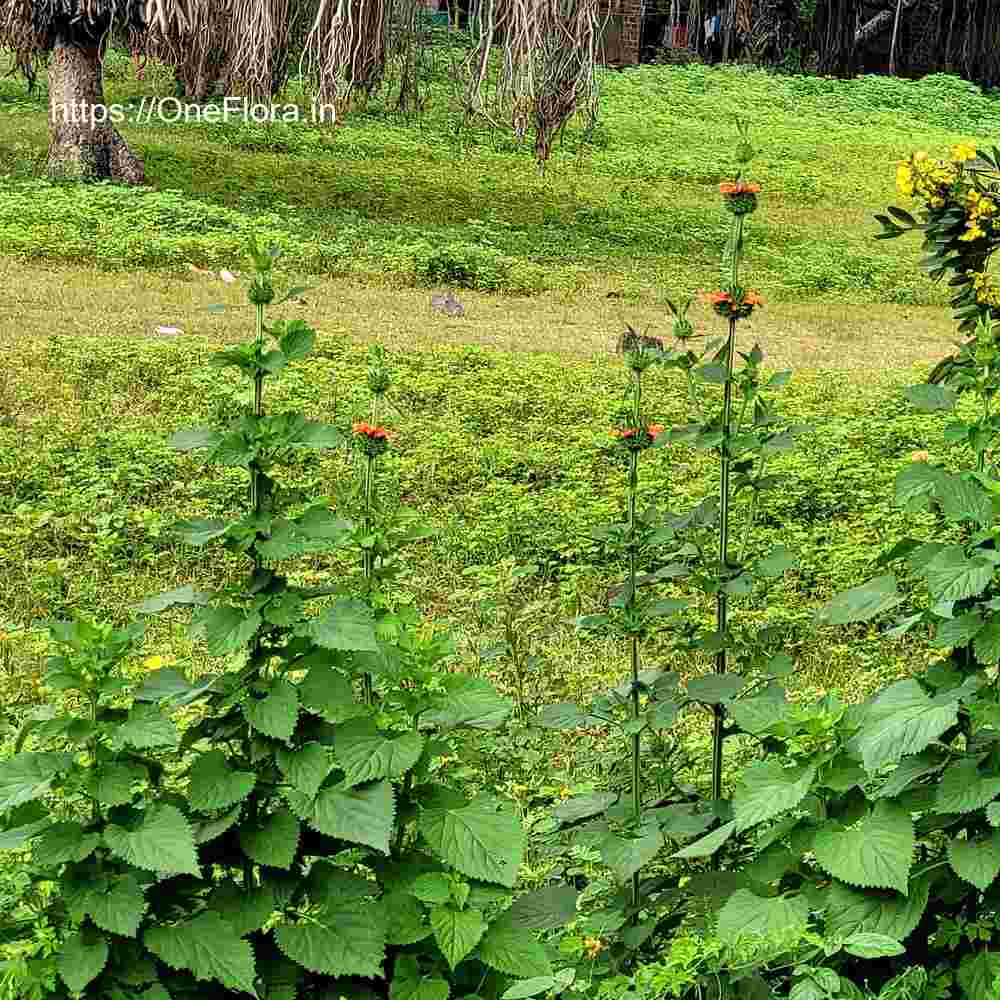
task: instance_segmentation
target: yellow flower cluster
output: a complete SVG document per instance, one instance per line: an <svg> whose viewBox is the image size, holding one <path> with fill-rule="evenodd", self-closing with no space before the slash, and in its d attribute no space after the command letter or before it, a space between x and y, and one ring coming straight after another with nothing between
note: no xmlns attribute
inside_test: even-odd
<svg viewBox="0 0 1000 1000"><path fill-rule="evenodd" d="M996 223L998 208L996 201L991 197L983 194L976 189L972 189L966 194L967 229L959 239L969 242L985 237Z"/></svg>
<svg viewBox="0 0 1000 1000"><path fill-rule="evenodd" d="M926 152L921 151L914 154L910 159L899 164L896 177L898 189L901 195L911 197L915 194L921 196L932 208L942 208L945 203L945 196L959 176L959 166L954 162L930 158Z"/></svg>
<svg viewBox="0 0 1000 1000"><path fill-rule="evenodd" d="M992 281L986 272L970 272L977 301L981 304L1000 308L1000 288Z"/></svg>
<svg viewBox="0 0 1000 1000"><path fill-rule="evenodd" d="M951 151L951 158L953 162L962 163L976 159L977 155L977 150L974 145L966 143L960 143L953 147Z"/></svg>

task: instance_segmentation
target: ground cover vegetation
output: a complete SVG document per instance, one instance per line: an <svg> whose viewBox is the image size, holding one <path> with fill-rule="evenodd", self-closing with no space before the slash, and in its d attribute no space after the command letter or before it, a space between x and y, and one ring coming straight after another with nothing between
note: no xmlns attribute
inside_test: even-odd
<svg viewBox="0 0 1000 1000"><path fill-rule="evenodd" d="M747 132L716 123L727 154L684 182L703 226L698 258L671 273L659 322L609 329L603 353L505 353L473 346L386 350L377 336L317 334L299 312L316 290L291 284L315 268L288 229L272 251L238 197L225 255L197 262L235 268L238 282L213 281L226 311L201 315L202 338L51 337L18 328L7 335L17 365L0 387L4 495L2 665L9 755L0 765L5 901L3 986L10 996L173 997L540 997L993 997L997 844L994 410L997 306L986 266L993 247L997 162L951 128L928 124L945 156L900 150L899 193L920 200L883 214L883 236L926 228L929 270L952 280L951 290L913 277L913 240L868 244L876 227L856 222L859 248L897 268L919 302L952 300L964 344L941 366L856 375L774 368L755 340L761 317L792 296L763 237L783 211L771 122ZM15 265L38 279L59 255L48 249ZM26 182L11 178L4 225L14 225ZM610 252L583 269L586 282L616 269ZM859 300L892 298L886 285L851 291ZM555 274L553 260L531 248L531 266ZM871 200L885 206L885 185L867 176ZM518 155L474 146L471 157Z"/></svg>

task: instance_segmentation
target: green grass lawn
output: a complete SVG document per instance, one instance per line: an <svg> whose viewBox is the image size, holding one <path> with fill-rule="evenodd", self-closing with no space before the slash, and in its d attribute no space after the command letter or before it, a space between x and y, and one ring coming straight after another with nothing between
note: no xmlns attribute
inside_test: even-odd
<svg viewBox="0 0 1000 1000"><path fill-rule="evenodd" d="M754 173L765 189L748 233L747 271L768 302L745 333L762 341L771 366L797 368L786 405L815 428L798 453L781 460L789 483L763 517L763 536L798 550L800 567L745 610L749 621L784 624L802 667L800 687L860 691L927 658L920 645L890 646L869 629L814 637L811 612L832 593L865 580L880 546L901 536L909 519L891 505L892 479L914 450L928 448L940 459L940 420L911 415L898 392L946 350L950 333L943 292L920 275L916 242L875 243L872 215L893 200L893 163L913 147L936 149L963 138L987 143L1000 126L1000 104L956 79L842 81L778 77L732 69L648 67L603 77L603 115L589 144L571 128L542 176L527 151L477 130L458 134L442 102L418 122L360 113L329 133L307 127L127 126L127 138L146 159L150 189L51 185L34 177L46 145L44 94L27 100L17 81L0 81L0 337L7 359L0 381L0 579L0 664L15 678L31 677L40 663L40 621L75 610L121 620L143 595L184 581L217 582L235 568L179 548L168 533L176 516L232 512L242 501L241 479L213 476L164 445L171 431L238 406L233 382L200 367L210 347L246 333L247 313L208 314L212 301L237 301L235 289L194 268L238 267L249 232L285 246L288 277L315 276L299 311L320 329L320 357L285 381L286 401L345 423L361 411L365 343L379 338L391 348L397 373L390 422L399 435L385 475L389 494L429 514L441 532L415 556L404 591L441 622L456 628L469 664L494 627L476 612L477 591L465 569L509 557L543 567L538 593L556 627L538 640L547 665L539 696L560 696L618 674L618 650L581 642L562 620L600 605L617 574L589 533L623 511L624 474L606 452L608 418L625 384L610 349L625 321L665 333L664 298L715 286L727 225L715 187L733 169L726 151L734 112L751 117L760 154ZM706 458L679 448L657 453L644 487L648 500L676 510L697 501L712 482ZM667 424L685 419L681 386L658 373L648 395L652 415ZM333 496L351 474L344 457L296 470L301 481ZM149 652L200 660L177 621L151 632ZM427 286L465 286L466 318L449 320L429 310ZM108 100L135 99L141 88L114 64ZM156 338L158 324L183 328L176 341ZM699 308L698 329L717 332L716 320ZM311 566L316 576L338 571L335 559Z"/></svg>

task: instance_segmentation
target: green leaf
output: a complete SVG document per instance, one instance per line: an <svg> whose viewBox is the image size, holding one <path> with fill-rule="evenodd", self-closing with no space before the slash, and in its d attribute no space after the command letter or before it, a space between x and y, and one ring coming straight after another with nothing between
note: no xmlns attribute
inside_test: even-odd
<svg viewBox="0 0 1000 1000"><path fill-rule="evenodd" d="M17 754L0 764L0 812L46 795L50 790L53 779L59 774L69 770L75 757L69 753L47 752L25 752Z"/></svg>
<svg viewBox="0 0 1000 1000"><path fill-rule="evenodd" d="M265 866L284 869L289 869L297 852L300 833L300 823L289 810L281 808L271 813L256 826L243 826L240 830L240 845L245 854L254 861Z"/></svg>
<svg viewBox="0 0 1000 1000"><path fill-rule="evenodd" d="M802 896L763 898L746 889L740 889L733 894L719 912L716 933L721 941L728 944L789 934L805 930L809 916L809 905Z"/></svg>
<svg viewBox="0 0 1000 1000"><path fill-rule="evenodd" d="M519 819L511 805L499 803L485 796L481 796L466 805L453 808L427 808L421 813L418 823L420 834L437 855L465 875L510 887L514 887L523 855L525 836Z"/></svg>
<svg viewBox="0 0 1000 1000"><path fill-rule="evenodd" d="M965 646L981 632L985 624L981 615L977 612L968 612L954 618L948 619L938 624L933 641L933 645L940 648L959 648Z"/></svg>
<svg viewBox="0 0 1000 1000"><path fill-rule="evenodd" d="M0 851L13 850L20 850L38 834L52 825L50 819L43 819L0 832Z"/></svg>
<svg viewBox="0 0 1000 1000"><path fill-rule="evenodd" d="M533 930L553 930L563 927L576 917L579 893L570 885L558 883L523 895L517 898L508 912L509 918L515 925Z"/></svg>
<svg viewBox="0 0 1000 1000"><path fill-rule="evenodd" d="M863 726L849 746L862 755L865 768L871 773L906 756L919 753L957 722L957 704L953 701L938 701L929 697L916 680L906 679L891 685L879 694L870 706Z"/></svg>
<svg viewBox="0 0 1000 1000"><path fill-rule="evenodd" d="M957 394L952 390L943 386L931 384L922 384L904 388L904 395L918 411L927 413L953 410L957 401Z"/></svg>
<svg viewBox="0 0 1000 1000"><path fill-rule="evenodd" d="M512 986L502 994L501 1000L527 1000L545 993L559 985L556 979L551 976L543 976L519 981Z"/></svg>
<svg viewBox="0 0 1000 1000"><path fill-rule="evenodd" d="M252 772L237 771L231 768L224 752L218 750L205 753L197 759L191 770L188 796L192 809L204 812L227 809L246 798L255 787L256 777Z"/></svg>
<svg viewBox="0 0 1000 1000"><path fill-rule="evenodd" d="M255 972L253 951L250 944L238 936L230 924L218 913L207 911L192 919L172 926L157 926L145 931L144 945L170 968L188 970L197 980L208 981L213 980L228 988L255 996Z"/></svg>
<svg viewBox="0 0 1000 1000"><path fill-rule="evenodd" d="M927 508L930 500L935 494L938 484L945 475L941 469L926 462L916 462L904 468L897 474L895 484L895 498L897 505L911 512Z"/></svg>
<svg viewBox="0 0 1000 1000"><path fill-rule="evenodd" d="M256 634L262 623L260 615L255 611L246 611L240 608L226 606L201 608L192 618L192 629L204 633L209 654L213 656L225 656L245 647Z"/></svg>
<svg viewBox="0 0 1000 1000"><path fill-rule="evenodd" d="M844 943L843 948L845 952L853 956L866 959L873 959L900 955L905 953L905 948L897 941L887 936L869 932L860 932L850 936Z"/></svg>
<svg viewBox="0 0 1000 1000"><path fill-rule="evenodd" d="M109 823L104 832L105 841L113 854L136 867L165 874L185 874L200 875L191 828L182 813L175 806L163 804L155 806L146 811L135 826L128 828Z"/></svg>
<svg viewBox="0 0 1000 1000"><path fill-rule="evenodd" d="M99 765L93 775L92 792L97 801L106 806L116 806L130 803L134 795L133 789L135 785L146 780L148 776L147 769L142 765L136 763L112 762Z"/></svg>
<svg viewBox="0 0 1000 1000"><path fill-rule="evenodd" d="M693 843L674 853L671 857L679 859L701 858L711 856L736 832L737 822L733 820L719 827Z"/></svg>
<svg viewBox="0 0 1000 1000"><path fill-rule="evenodd" d="M385 949L386 927L382 909L371 904L357 903L324 907L306 921L297 925L287 924L276 929L275 938L279 948L288 958L314 973L333 976L360 976L368 978L382 978Z"/></svg>
<svg viewBox="0 0 1000 1000"><path fill-rule="evenodd" d="M341 431L333 425L317 421L305 421L302 426L289 441L292 446L321 449L334 449L343 445L344 437Z"/></svg>
<svg viewBox="0 0 1000 1000"><path fill-rule="evenodd" d="M373 613L362 601L341 599L317 617L304 624L295 633L311 639L319 646L331 650L378 652Z"/></svg>
<svg viewBox="0 0 1000 1000"><path fill-rule="evenodd" d="M89 857L101 843L101 837L94 833L85 834L82 825L76 822L56 823L34 841L33 852L37 862L46 866L55 866L68 862L80 862Z"/></svg>
<svg viewBox="0 0 1000 1000"><path fill-rule="evenodd" d="M316 336L315 331L301 320L293 320L286 324L283 332L279 339L279 346L282 352L289 361L299 360L307 356L313 349ZM291 289L287 295L292 296L301 294L305 289Z"/></svg>
<svg viewBox="0 0 1000 1000"><path fill-rule="evenodd" d="M611 833L604 837L600 843L600 847L602 858L620 883L624 884L645 865L655 857L664 844L664 838L658 824L654 821L645 824L634 837L626 837Z"/></svg>
<svg viewBox="0 0 1000 1000"><path fill-rule="evenodd" d="M979 663L987 665L995 665L1000 663L1000 619L991 618L980 632L976 635L973 646L975 656Z"/></svg>
<svg viewBox="0 0 1000 1000"><path fill-rule="evenodd" d="M189 519L177 522L173 527L174 534L183 542L190 545L200 547L217 538L225 535L227 528L226 522L215 519Z"/></svg>
<svg viewBox="0 0 1000 1000"><path fill-rule="evenodd" d="M477 956L489 967L508 975L527 978L552 975L552 970L544 949L531 931L519 926L511 920L509 914L502 914L489 926L476 951Z"/></svg>
<svg viewBox="0 0 1000 1000"><path fill-rule="evenodd" d="M929 883L927 878L919 878L909 885L908 894L878 890L859 890L835 881L826 894L826 933L833 936L847 936L861 932L877 933L901 941L908 937L921 921L929 901Z"/></svg>
<svg viewBox="0 0 1000 1000"><path fill-rule="evenodd" d="M767 556L759 560L755 567L755 573L764 578L775 578L780 576L797 565L798 560L796 556L787 546L777 544Z"/></svg>
<svg viewBox="0 0 1000 1000"><path fill-rule="evenodd" d="M746 681L737 674L727 673L725 674L713 674L692 678L687 685L688 696L693 700L707 704L724 704L733 700L743 689L746 685Z"/></svg>
<svg viewBox="0 0 1000 1000"><path fill-rule="evenodd" d="M958 982L963 992L964 1000L991 1000L995 996L994 983L1000 974L1000 952L990 951L985 948L972 955L968 955L962 959L957 972Z"/></svg>
<svg viewBox="0 0 1000 1000"><path fill-rule="evenodd" d="M947 848L948 860L955 873L965 881L984 891L993 883L1000 871L1000 831L995 831L988 836L965 840L956 838L949 841Z"/></svg>
<svg viewBox="0 0 1000 1000"><path fill-rule="evenodd" d="M225 882L215 888L206 901L208 910L219 913L233 929L238 936L242 937L262 928L269 919L276 908L275 894L273 888L266 884L254 887L248 892L245 887L234 882Z"/></svg>
<svg viewBox="0 0 1000 1000"><path fill-rule="evenodd" d="M276 678L264 688L264 698L255 698L255 690L251 689L250 697L242 703L243 713L250 725L256 730L275 739L286 741L290 739L294 731L298 715L298 693L296 687L283 678Z"/></svg>
<svg viewBox="0 0 1000 1000"><path fill-rule="evenodd" d="M553 817L563 824L574 823L602 813L610 806L616 803L619 797L616 793L599 792L574 797L562 802L552 810Z"/></svg>
<svg viewBox="0 0 1000 1000"><path fill-rule="evenodd" d="M823 869L836 878L851 885L875 888L892 888L906 894L914 847L914 827L909 813L889 801L880 800L869 815L851 829L843 829L834 824L827 824L817 832L813 847L817 861Z"/></svg>
<svg viewBox="0 0 1000 1000"><path fill-rule="evenodd" d="M175 747L179 745L180 736L176 726L172 720L163 714L157 704L141 703L133 706L124 721L117 723L111 731L111 744L113 749L120 750L128 746L138 749L147 749L163 747Z"/></svg>
<svg viewBox="0 0 1000 1000"><path fill-rule="evenodd" d="M997 798L1000 793L1000 775L980 773L977 760L973 757L951 764L942 774L935 798L934 811L938 813L965 813L981 808Z"/></svg>
<svg viewBox="0 0 1000 1000"><path fill-rule="evenodd" d="M783 698L777 698L767 693L755 697L737 700L727 707L728 714L743 731L755 735L765 735L774 727L789 720L794 712L794 707Z"/></svg>
<svg viewBox="0 0 1000 1000"><path fill-rule="evenodd" d="M392 832L395 808L392 784L386 780L358 788L345 788L333 787L325 789L317 796L310 815L304 818L321 833L354 843L368 845L388 855Z"/></svg>
<svg viewBox="0 0 1000 1000"><path fill-rule="evenodd" d="M311 742L294 751L279 748L276 755L278 766L290 784L298 791L308 797L314 797L331 769L327 748L316 742Z"/></svg>
<svg viewBox="0 0 1000 1000"><path fill-rule="evenodd" d="M303 706L330 722L335 724L343 722L366 712L365 707L356 701L352 684L344 674L325 664L320 664L311 667L305 678L299 686L299 695Z"/></svg>
<svg viewBox="0 0 1000 1000"><path fill-rule="evenodd" d="M959 545L950 545L941 550L923 569L933 602L958 601L981 594L992 578L994 568L991 562L981 557L968 558L963 547Z"/></svg>
<svg viewBox="0 0 1000 1000"><path fill-rule="evenodd" d="M833 626L868 621L900 604L904 598L898 593L896 577L890 573L874 579L865 584L842 593L828 601L816 614L816 624Z"/></svg>
<svg viewBox="0 0 1000 1000"><path fill-rule="evenodd" d="M1000 802L991 802L986 808L986 817L989 823L993 827L1000 827Z"/></svg>
<svg viewBox="0 0 1000 1000"><path fill-rule="evenodd" d="M389 990L389 1000L448 1000L450 989L449 983L440 977L423 975L420 971L418 961L415 955L399 954L396 958Z"/></svg>
<svg viewBox="0 0 1000 1000"><path fill-rule="evenodd" d="M385 736L379 732L373 720L366 718L359 718L342 723L334 732L334 753L345 774L345 786L350 787L378 779L401 777L417 763L423 751L424 739L419 733L412 731L391 737Z"/></svg>
<svg viewBox="0 0 1000 1000"><path fill-rule="evenodd" d="M547 706L539 712L535 719L536 724L543 729L552 730L569 730L588 727L601 721L584 711L573 702L563 702Z"/></svg>
<svg viewBox="0 0 1000 1000"><path fill-rule="evenodd" d="M107 932L126 937L135 937L148 905L141 887L135 877L129 874L118 878L110 878L102 885L98 884L87 894L86 909L96 925Z"/></svg>
<svg viewBox="0 0 1000 1000"><path fill-rule="evenodd" d="M462 726L484 730L493 730L502 725L513 711L513 700L500 695L488 680L460 674L446 674L442 679L444 690L444 705L424 713L420 721L446 731Z"/></svg>
<svg viewBox="0 0 1000 1000"><path fill-rule="evenodd" d="M993 521L992 502L990 496L977 481L967 479L962 475L944 474L937 488L937 499L943 513L948 520L957 523L970 521L981 527L988 527Z"/></svg>
<svg viewBox="0 0 1000 1000"><path fill-rule="evenodd" d="M79 931L64 940L57 961L59 975L71 992L80 993L105 969L110 953L108 944L104 936L85 935Z"/></svg>
<svg viewBox="0 0 1000 1000"><path fill-rule="evenodd" d="M473 950L483 937L487 927L482 913L475 909L461 910L450 905L432 907L429 917L435 939L443 955L453 970Z"/></svg>
<svg viewBox="0 0 1000 1000"><path fill-rule="evenodd" d="M745 830L752 826L769 821L783 812L795 808L809 792L816 775L816 767L802 764L786 767L776 760L766 760L752 763L742 774L733 797L734 816L739 830Z"/></svg>
<svg viewBox="0 0 1000 1000"><path fill-rule="evenodd" d="M195 834L195 842L199 845L212 841L231 828L239 819L242 807L238 806L219 818L206 821L197 826Z"/></svg>
<svg viewBox="0 0 1000 1000"><path fill-rule="evenodd" d="M426 922L424 909L413 895L403 892L387 893L382 900L387 917L386 944L398 946L407 946L425 939L431 932L431 928Z"/></svg>
<svg viewBox="0 0 1000 1000"><path fill-rule="evenodd" d="M173 448L180 451L186 451L204 448L215 448L220 442L223 435L209 427L197 427L176 432L169 440L169 445Z"/></svg>
<svg viewBox="0 0 1000 1000"><path fill-rule="evenodd" d="M911 784L928 774L938 771L943 767L944 760L941 755L933 751L925 751L919 754L905 758L897 765L875 797L880 798L893 798L909 788Z"/></svg>
<svg viewBox="0 0 1000 1000"><path fill-rule="evenodd" d="M175 606L205 605L209 595L195 590L191 583L177 588L149 597L135 607L136 613L149 614L157 613Z"/></svg>

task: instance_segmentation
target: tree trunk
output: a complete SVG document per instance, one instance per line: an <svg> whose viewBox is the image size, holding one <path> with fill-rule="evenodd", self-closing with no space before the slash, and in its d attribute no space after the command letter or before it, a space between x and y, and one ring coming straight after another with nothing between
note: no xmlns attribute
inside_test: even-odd
<svg viewBox="0 0 1000 1000"><path fill-rule="evenodd" d="M893 30L891 40L888 71L890 76L896 76L896 55L900 24L903 4L903 0L897 0Z"/></svg>
<svg viewBox="0 0 1000 1000"><path fill-rule="evenodd" d="M74 45L60 37L55 44L49 66L50 113L50 144L48 158L48 171L52 176L90 181L107 179L126 184L142 184L144 180L143 161L130 151L125 141L115 128L104 98L100 50L96 44Z"/></svg>

